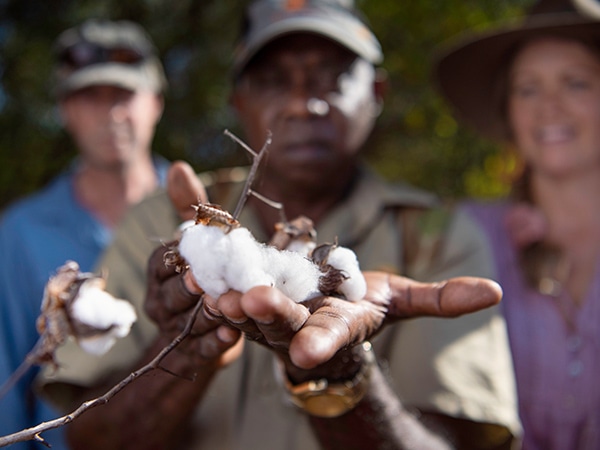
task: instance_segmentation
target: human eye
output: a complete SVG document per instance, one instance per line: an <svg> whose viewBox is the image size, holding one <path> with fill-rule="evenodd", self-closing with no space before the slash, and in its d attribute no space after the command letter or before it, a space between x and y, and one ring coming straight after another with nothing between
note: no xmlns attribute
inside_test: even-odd
<svg viewBox="0 0 600 450"><path fill-rule="evenodd" d="M584 77L570 77L566 79L566 84L568 89L576 91L587 90L591 88L591 82Z"/></svg>
<svg viewBox="0 0 600 450"><path fill-rule="evenodd" d="M539 89L534 83L528 82L523 82L521 83L515 83L511 88L511 96L519 98L530 98L534 96L538 93Z"/></svg>
<svg viewBox="0 0 600 450"><path fill-rule="evenodd" d="M254 91L259 93L274 92L281 92L285 90L288 83L288 78L282 71L275 69L269 70L261 70L252 74L250 78L250 88Z"/></svg>
<svg viewBox="0 0 600 450"><path fill-rule="evenodd" d="M340 77L349 70L349 64L345 62L329 62L324 64L319 68L317 77L315 79L315 83L319 86L321 93L331 92L339 90Z"/></svg>
<svg viewBox="0 0 600 450"><path fill-rule="evenodd" d="M134 91L130 91L132 90L118 88L115 92L114 96L115 96L116 100L123 103L128 102L133 99L135 95Z"/></svg>

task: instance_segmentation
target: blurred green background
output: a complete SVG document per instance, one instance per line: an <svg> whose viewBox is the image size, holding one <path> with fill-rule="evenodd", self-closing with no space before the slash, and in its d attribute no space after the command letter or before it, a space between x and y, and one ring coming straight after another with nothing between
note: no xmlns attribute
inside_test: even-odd
<svg viewBox="0 0 600 450"><path fill-rule="evenodd" d="M199 170L247 162L246 156L222 131L227 128L237 132L235 121L227 105L230 56L244 2L224 0L0 0L0 209L13 200L40 187L67 165L76 152L62 128L50 92L49 77L52 59L51 48L53 40L62 30L91 17L134 20L142 24L154 38L166 67L171 86L166 102L166 109L154 142L154 150L170 159L186 159ZM383 66L389 73L391 84L385 107L365 156L378 171L388 179L404 179L445 196L458 197L468 196L487 197L501 195L507 191L506 173L511 168L500 149L460 127L432 88L430 77L430 62L436 45L468 29L483 29L498 21L519 16L531 0L421 0L410 2L394 0L357 0L382 43L386 57ZM477 61L473 61L473 70L477 70Z"/></svg>

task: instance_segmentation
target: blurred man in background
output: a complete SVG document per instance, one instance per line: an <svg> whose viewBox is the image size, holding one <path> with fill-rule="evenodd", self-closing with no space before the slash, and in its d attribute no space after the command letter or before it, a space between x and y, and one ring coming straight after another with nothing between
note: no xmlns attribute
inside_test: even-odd
<svg viewBox="0 0 600 450"><path fill-rule="evenodd" d="M51 275L68 260L77 261L82 271L91 271L102 250L111 242L113 231L125 212L165 182L168 162L152 153L152 143L156 126L163 112L163 97L167 82L153 42L139 25L125 21L116 22L89 20L77 27L64 31L55 42L54 93L64 127L74 141L78 155L70 167L40 191L15 203L6 209L0 221L0 382L5 382L24 360L37 341L38 336L35 326L46 282ZM0 435L10 434L56 416L38 398L31 385L37 370L30 370L0 401ZM49 434L53 448L60 448L60 437Z"/></svg>

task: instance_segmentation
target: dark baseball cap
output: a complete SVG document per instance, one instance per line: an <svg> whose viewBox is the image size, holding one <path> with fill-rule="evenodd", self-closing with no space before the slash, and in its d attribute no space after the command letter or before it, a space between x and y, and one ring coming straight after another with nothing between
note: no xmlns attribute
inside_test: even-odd
<svg viewBox="0 0 600 450"><path fill-rule="evenodd" d="M383 57L380 43L367 25L359 12L354 6L354 0L257 0L250 4L246 10L242 32L234 53L233 74L239 75L254 55L270 42L287 34L302 32L317 34L330 39L374 64L382 63Z"/></svg>
<svg viewBox="0 0 600 450"><path fill-rule="evenodd" d="M157 92L165 92L167 85L166 77L152 40L140 25L129 21L112 21L91 19L76 27L67 30L60 34L55 43L54 49L56 57L55 73L55 92L57 96L63 96L77 90L94 85L110 85L132 90L148 89Z"/></svg>

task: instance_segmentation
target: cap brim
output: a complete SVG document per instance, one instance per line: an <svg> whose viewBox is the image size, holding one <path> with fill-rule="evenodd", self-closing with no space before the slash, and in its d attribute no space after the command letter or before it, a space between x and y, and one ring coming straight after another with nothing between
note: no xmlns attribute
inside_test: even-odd
<svg viewBox="0 0 600 450"><path fill-rule="evenodd" d="M442 47L434 60L433 69L434 84L451 105L458 119L463 121L480 133L497 140L506 140L508 136L501 115L501 109L495 90L497 85L498 77L511 54L512 50L519 44L529 39L546 34L581 39L593 37L600 38L600 24L575 14L549 14L534 20L520 20L490 31L453 40Z"/></svg>
<svg viewBox="0 0 600 450"><path fill-rule="evenodd" d="M90 86L102 85L113 86L133 91L140 90L150 90L158 92L164 89L163 81L150 63L146 63L136 66L112 63L107 64L95 65L85 67L73 73L61 80L57 82L56 93L59 97Z"/></svg>
<svg viewBox="0 0 600 450"><path fill-rule="evenodd" d="M302 33L308 33L320 35L340 44L373 64L381 64L383 56L379 42L368 28L356 19L337 20L333 21L326 17L312 16L291 16L291 17L280 20L262 29L248 38L244 45L238 48L234 57L233 72L238 74L254 56L267 44L287 34Z"/></svg>

